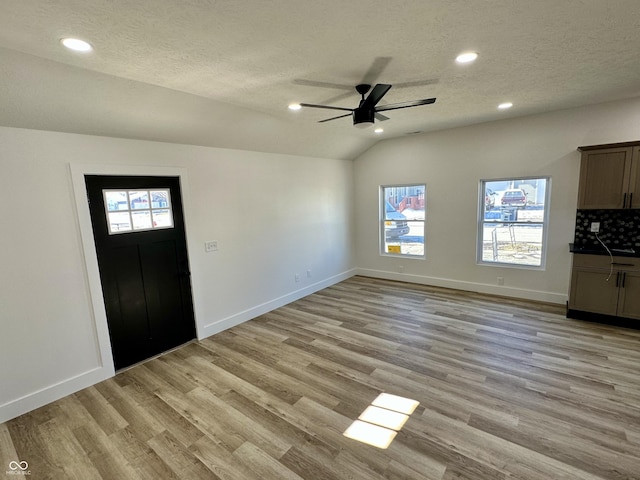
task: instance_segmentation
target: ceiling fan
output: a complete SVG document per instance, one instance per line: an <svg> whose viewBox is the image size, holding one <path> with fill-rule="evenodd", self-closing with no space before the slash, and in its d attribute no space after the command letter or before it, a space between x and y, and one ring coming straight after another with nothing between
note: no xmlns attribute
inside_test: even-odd
<svg viewBox="0 0 640 480"><path fill-rule="evenodd" d="M390 119L379 112L412 107L435 103L436 98L432 98L380 106L376 106L393 85L386 84L376 84L371 90L371 85L367 84L360 84L355 86L356 91L362 96L358 107L354 108L349 108L325 105L300 103L300 107L307 107L337 110L348 111L349 113L321 120L317 123L322 123L349 116L353 116L353 123L355 127L363 128L372 125L376 119L382 121ZM365 95L370 91L369 95L365 99Z"/></svg>

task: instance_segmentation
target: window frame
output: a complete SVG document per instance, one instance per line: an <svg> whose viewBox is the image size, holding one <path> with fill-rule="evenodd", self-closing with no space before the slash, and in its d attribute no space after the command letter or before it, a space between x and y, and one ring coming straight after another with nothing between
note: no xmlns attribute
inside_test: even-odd
<svg viewBox="0 0 640 480"><path fill-rule="evenodd" d="M125 189L103 188L102 192L108 235L123 235L141 232L162 230L175 228L172 199L169 187L158 187L156 188L129 188ZM128 214L130 229L116 230L112 229L112 223L110 215L115 213ZM125 193L126 199L126 208L111 209L108 196L111 193ZM131 199L131 193L147 192L148 204L146 207L133 207L134 202ZM151 225L147 227L135 227L134 214L148 212ZM166 192L166 206L154 207L150 200L152 196L152 192ZM170 225L158 225L154 224L154 212L167 211L170 221Z"/></svg>
<svg viewBox="0 0 640 480"><path fill-rule="evenodd" d="M538 175L534 176L525 176L483 179L479 180L476 249L476 265L511 268L534 270L546 270L546 258L548 239L550 204L552 181L551 177L547 175ZM542 222L519 221L496 219L485 219L485 195L487 183L498 182L510 182L514 185L519 184L534 180L544 180L545 184L543 214ZM484 233L484 224L521 225L531 226L540 225L542 229L541 237L540 256L540 265L533 265L507 262L503 261L489 261L483 259Z"/></svg>
<svg viewBox="0 0 640 480"><path fill-rule="evenodd" d="M379 254L382 256L422 260L426 259L426 223L427 201L427 185L425 181L420 183L384 184L379 186L379 197L378 201L379 207L379 221L378 225L379 247ZM414 187L421 187L423 191L425 214L422 220L407 219L407 223L416 222L422 222L422 255L398 252L389 252L387 247L385 228L386 214L386 203L388 199L385 196L385 190L391 188L411 188Z"/></svg>

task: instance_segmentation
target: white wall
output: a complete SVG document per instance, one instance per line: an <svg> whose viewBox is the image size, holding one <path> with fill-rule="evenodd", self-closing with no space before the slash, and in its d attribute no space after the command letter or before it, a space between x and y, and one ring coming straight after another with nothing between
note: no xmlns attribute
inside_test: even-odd
<svg viewBox="0 0 640 480"><path fill-rule="evenodd" d="M380 142L355 161L356 197L356 262L358 273L373 276L560 303L567 301L571 259L568 247L574 234L580 155L576 150L577 146L639 140L640 99L636 99L495 122ZM487 179L539 175L552 177L546 267L545 271L476 265L478 187L480 179ZM378 212L379 185L413 183L427 184L427 215L426 260L419 260L379 255ZM504 287L497 286L497 276L504 277Z"/></svg>
<svg viewBox="0 0 640 480"><path fill-rule="evenodd" d="M0 238L0 422L96 382L112 374L101 358L93 312L104 308L92 302L90 257L84 256L81 230L86 228L78 214L70 165L90 165L125 174L137 165L137 170L153 172L170 166L186 172L185 212L198 336L207 336L350 276L353 272L352 243L353 236L353 164L349 161L250 152L0 127L0 192L2 227ZM204 253L204 241L218 240L218 253ZM295 283L294 274L299 273L301 282Z"/></svg>

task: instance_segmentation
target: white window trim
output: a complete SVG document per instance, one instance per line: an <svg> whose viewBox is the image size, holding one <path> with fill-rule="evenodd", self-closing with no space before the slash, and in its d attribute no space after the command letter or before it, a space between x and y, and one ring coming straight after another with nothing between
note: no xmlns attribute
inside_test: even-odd
<svg viewBox="0 0 640 480"><path fill-rule="evenodd" d="M546 258L548 239L550 204L552 181L551 176L541 175L536 176L530 176L481 179L479 182L477 224L476 253L476 264L482 266L546 271ZM503 223L507 224L512 223L531 224L531 222L505 222L493 220L484 220L484 216L485 200L484 196L485 190L484 185L489 182L512 181L524 181L534 179L542 179L546 180L543 222L533 222L533 223L542 225L543 230L542 235L540 266L502 262L486 261L482 259L483 245L483 228L485 223Z"/></svg>
<svg viewBox="0 0 640 480"><path fill-rule="evenodd" d="M379 190L378 209L379 207L378 219L379 253L382 256L407 259L422 260L426 260L426 220L427 198L427 187L426 182L415 182L417 183L388 184L380 185ZM403 187L413 187L420 186L424 187L425 207L425 220L409 220L412 221L422 222L423 244L423 255L412 255L404 253L396 253L384 251L386 242L384 225L385 219L385 203L384 192L386 188Z"/></svg>

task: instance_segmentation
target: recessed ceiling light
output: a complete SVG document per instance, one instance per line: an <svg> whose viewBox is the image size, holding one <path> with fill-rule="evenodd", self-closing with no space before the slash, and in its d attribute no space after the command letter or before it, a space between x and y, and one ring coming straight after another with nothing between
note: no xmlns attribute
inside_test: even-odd
<svg viewBox="0 0 640 480"><path fill-rule="evenodd" d="M291 104L287 107L291 110L296 111L301 109L302 108L300 104L294 103L295 104Z"/></svg>
<svg viewBox="0 0 640 480"><path fill-rule="evenodd" d="M511 108L514 105L510 102L505 102L498 105L498 109L499 109L503 110Z"/></svg>
<svg viewBox="0 0 640 480"><path fill-rule="evenodd" d="M459 54L456 58L456 62L459 63L470 63L476 60L478 56L479 55L475 52L466 52Z"/></svg>
<svg viewBox="0 0 640 480"><path fill-rule="evenodd" d="M88 52L93 50L92 46L87 42L83 40L75 38L62 38L61 43L68 49L80 52Z"/></svg>
<svg viewBox="0 0 640 480"><path fill-rule="evenodd" d="M382 128L376 128L373 133L380 134L384 132L384 129Z"/></svg>

